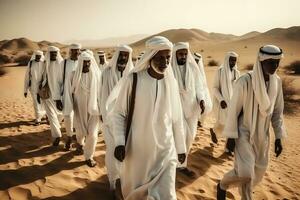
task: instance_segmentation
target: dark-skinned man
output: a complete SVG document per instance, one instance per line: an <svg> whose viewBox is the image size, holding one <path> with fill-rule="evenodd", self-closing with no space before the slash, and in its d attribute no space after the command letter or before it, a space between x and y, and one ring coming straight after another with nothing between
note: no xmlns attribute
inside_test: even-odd
<svg viewBox="0 0 300 200"><path fill-rule="evenodd" d="M110 127L107 117L106 102L109 96L121 78L126 77L131 69L133 69L132 56L132 48L126 45L121 45L117 47L115 52L109 64L104 70L102 74L101 82L100 105L100 110L101 118L103 123L102 128L103 128L104 140L106 145L106 149L105 162L108 174L110 184L110 188L112 191L115 190L117 180L119 180L119 166L116 159L115 159L113 154L114 150L114 145L112 131L112 127Z"/></svg>
<svg viewBox="0 0 300 200"><path fill-rule="evenodd" d="M238 79L234 87L234 92L229 107L226 124L223 133L228 139L228 148L235 151L234 169L225 174L223 178L217 187L217 200L226 200L226 190L232 186L239 187L242 200L249 200L253 199L253 187L261 181L265 173L268 166L270 139L269 128L271 123L275 134L275 154L277 158L282 151L281 139L286 136L283 120L283 113L284 103L282 89L282 83L279 77L276 73L280 61L283 56L282 50L278 47L273 45L266 45L261 47L258 53L257 59L252 72L247 73Z"/></svg>
<svg viewBox="0 0 300 200"><path fill-rule="evenodd" d="M64 60L61 56L59 48L58 48L54 46L49 46L47 52L45 56L45 64L46 68L43 77L43 81L41 86L45 86L47 83L49 87L50 97L46 99L43 99L43 101L46 112L49 122L51 130L51 134L53 139L53 146L58 146L62 136L60 128L60 122L59 117L62 116L61 112L56 108L56 104L55 100L60 100L61 96L61 91L60 91L58 86L59 82L57 81L57 77L62 75L61 74L61 62Z"/></svg>
<svg viewBox="0 0 300 200"><path fill-rule="evenodd" d="M183 112L185 136L186 150L187 154L191 147L197 132L197 124L199 115L204 113L205 109L205 99L204 86L200 80L200 71L196 62L193 56L190 51L189 47L189 43L183 42L179 42L174 45L173 49L172 60L171 65L176 79L178 84L181 100ZM178 165L178 171L191 178L195 178L195 173L191 170L187 168L187 158L184 163Z"/></svg>
<svg viewBox="0 0 300 200"><path fill-rule="evenodd" d="M73 127L73 118L74 114L72 110L68 114L64 108L67 106L65 104L67 103L65 99L66 97L66 90L65 90L67 82L71 73L76 69L78 62L78 58L80 54L81 45L79 44L71 44L69 48L70 48L69 54L69 58L62 61L61 64L60 68L61 72L57 78L58 83L57 86L59 87L57 90L61 91L60 94L61 95L59 100L56 100L56 106L58 110L62 111L64 118L64 122L67 135L67 140L65 144L65 150L70 150L71 145L72 141L72 136L74 140L75 139L75 135Z"/></svg>
<svg viewBox="0 0 300 200"><path fill-rule="evenodd" d="M82 52L78 60L78 65L75 71L71 72L67 85L66 90L66 95L65 99L66 103L65 111L69 113L74 109L74 126L76 129L76 138L79 145L77 149L83 150L83 154L87 165L90 167L96 166L96 162L93 158L98 137L99 119L100 114L98 101L100 88L99 84L98 71L98 67L95 60L93 56L86 52Z"/></svg>
<svg viewBox="0 0 300 200"><path fill-rule="evenodd" d="M235 82L239 77L240 73L237 68L237 61L238 55L234 52L227 52L224 61L222 65L216 72L214 81L213 86L213 105L214 113L216 118L216 122L213 128L210 129L211 137L216 139L216 132L220 134L224 128L225 122L227 118L228 107L233 93L233 86ZM226 144L225 148L225 152L232 156L232 152L228 149Z"/></svg>
<svg viewBox="0 0 300 200"><path fill-rule="evenodd" d="M35 125L39 125L43 116L46 114L44 108L44 107L39 98L38 94L39 84L42 78L45 69L44 60L44 56L42 51L36 50L33 54L28 64L27 70L25 75L24 88L24 97L26 98L28 93L28 89L30 91L33 102L34 111L35 115Z"/></svg>

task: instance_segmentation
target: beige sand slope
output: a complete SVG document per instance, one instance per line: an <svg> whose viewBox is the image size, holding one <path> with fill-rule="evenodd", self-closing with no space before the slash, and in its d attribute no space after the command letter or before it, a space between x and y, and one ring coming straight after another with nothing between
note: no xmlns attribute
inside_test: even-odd
<svg viewBox="0 0 300 200"><path fill-rule="evenodd" d="M0 200L47 199L65 199L108 200L112 199L108 190L108 181L104 164L105 146L102 135L99 138L95 157L98 164L96 168L91 169L84 165L82 156L76 156L71 152L64 152L62 146L57 150L50 146L50 137L49 126L45 124L37 127L32 125L33 111L30 98L24 99L22 95L24 67L14 68L10 67L6 76L0 78L0 195ZM178 174L177 181L177 191L178 199L185 200L215 199L216 184L223 174L232 167L232 159L227 157L223 154L224 138L217 145L213 145L210 140L208 127L212 126L213 118L209 117L203 129L199 129L196 139L189 157L189 166L196 172L197 177L193 180ZM300 139L300 114L292 117L286 116L286 121L289 137L284 143L285 149L281 157L276 159L273 152L269 152L271 156L270 166L263 181L254 191L254 199L300 199L300 173L299 165ZM215 68L206 68L209 84L211 85ZM229 199L239 199L238 190L230 190ZM270 149L273 150L273 144Z"/></svg>

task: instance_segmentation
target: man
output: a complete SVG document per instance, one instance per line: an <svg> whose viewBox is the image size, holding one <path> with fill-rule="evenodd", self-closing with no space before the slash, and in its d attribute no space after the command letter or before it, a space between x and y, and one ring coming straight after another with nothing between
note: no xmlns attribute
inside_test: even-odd
<svg viewBox="0 0 300 200"><path fill-rule="evenodd" d="M110 181L110 189L115 191L116 180L119 179L119 172L118 165L115 159L113 154L114 150L114 144L113 140L112 131L108 124L107 113L105 105L108 98L110 94L120 79L127 76L129 72L133 67L132 58L132 49L126 45L122 45L117 47L113 57L107 68L104 69L102 76L101 90L100 101L100 105L101 116L103 123L104 134L104 138L106 146L106 150L105 163L107 168L109 181Z"/></svg>
<svg viewBox="0 0 300 200"><path fill-rule="evenodd" d="M197 132L197 126L198 116L205 111L204 91L202 83L200 81L200 72L198 66L193 57L189 49L189 43L181 42L175 44L173 49L172 60L171 65L176 79L178 84L184 117L185 140L187 149L186 150L187 154L191 147ZM187 159L183 164L178 166L179 171L189 177L194 177L195 173L187 168Z"/></svg>
<svg viewBox="0 0 300 200"><path fill-rule="evenodd" d="M99 106L98 108L99 85L98 68L93 56L86 52L85 52L80 55L77 68L71 74L68 80L68 85L66 89L67 94L66 99L67 102L65 112L68 113L72 112L74 109L74 125L76 129L77 136L77 140L80 146L79 145L78 149L83 150L84 158L85 156L86 164L90 167L95 167L96 163L93 158L94 153L97 142L97 138L99 122Z"/></svg>
<svg viewBox="0 0 300 200"><path fill-rule="evenodd" d="M58 111L56 108L54 100L60 100L61 96L61 91L59 90L57 78L59 76L61 76L61 63L63 59L61 56L59 48L58 48L54 46L49 46L45 58L45 73L44 71L42 86L48 85L49 86L50 96L48 99L43 99L43 101L48 119L50 124L51 132L53 140L53 146L58 146L62 136L60 128L60 124L58 118Z"/></svg>
<svg viewBox="0 0 300 200"><path fill-rule="evenodd" d="M214 110L216 118L216 122L213 128L210 129L211 135L216 135L214 131L218 131L222 132L223 128L224 128L225 122L228 117L227 115L228 109L229 104L233 93L233 86L235 82L239 77L240 73L237 68L237 60L238 56L239 55L234 52L228 52L225 57L224 62L220 68L216 71L215 78L213 86L213 92ZM229 151L226 143L225 152L231 155L233 153Z"/></svg>
<svg viewBox="0 0 300 200"><path fill-rule="evenodd" d="M217 188L217 196L218 200L224 200L226 197L226 189L234 185L239 187L241 196L243 200L248 200L252 199L252 188L262 180L268 165L270 140L269 127L271 122L275 135L275 153L277 158L282 152L281 138L286 136L283 120L283 111L284 105L281 80L276 73L280 60L283 56L282 50L276 46L272 45L267 45L260 48L257 59L252 72L243 75L237 82L235 86L233 95L231 100L227 117L226 125L224 129L223 135L227 137L229 142L229 148L235 149L235 158L234 169L225 174Z"/></svg>
<svg viewBox="0 0 300 200"><path fill-rule="evenodd" d="M211 112L212 108L212 102L208 86L205 72L204 67L202 56L199 53L195 52L194 54L194 58L199 67L200 72L200 76L199 78L203 86L204 92L203 90L206 106L205 104L205 109L204 113L199 116L198 122L198 126L201 127L203 126L206 116ZM215 143L219 142L218 141L216 136L213 131L212 133L211 131L211 140Z"/></svg>
<svg viewBox="0 0 300 200"><path fill-rule="evenodd" d="M106 56L104 51L97 51L97 55L95 56L97 63L99 67L99 69L102 73L106 67L107 67L108 63L106 59Z"/></svg>
<svg viewBox="0 0 300 200"><path fill-rule="evenodd" d="M58 86L57 90L60 91L60 99L56 101L56 106L58 110L61 110L64 116L64 120L67 136L67 140L65 146L65 150L70 150L71 145L72 141L72 136L73 138L75 137L75 133L73 131L73 117L74 113L73 112L67 113L65 111L66 103L67 103L65 99L66 97L66 90L65 90L70 74L76 69L78 62L78 57L80 54L81 45L79 44L71 44L70 47L70 56L68 59L64 59L61 63L60 69L61 71L57 77L57 82L58 82L57 86Z"/></svg>
<svg viewBox="0 0 300 200"><path fill-rule="evenodd" d="M44 66L44 56L42 51L36 50L33 54L28 64L27 70L25 75L24 88L24 96L26 99L27 95L29 89L33 102L34 109L35 115L35 125L39 125L43 116L46 114L44 109L43 106L40 101L38 103L38 96L39 82L39 78L41 78L45 69Z"/></svg>
<svg viewBox="0 0 300 200"><path fill-rule="evenodd" d="M130 200L163 199L176 200L175 182L177 159L182 163L184 163L186 150L184 139L181 105L179 93L177 84L169 65L171 54L172 44L167 38L156 36L146 41L146 53L130 75L125 79L123 84L120 84L121 88L113 110L115 149L115 158L122 162L121 179L122 191L125 199ZM133 81L135 74L137 79L132 119L127 138L125 135L126 120L129 116L129 107L132 95L133 95Z"/></svg>

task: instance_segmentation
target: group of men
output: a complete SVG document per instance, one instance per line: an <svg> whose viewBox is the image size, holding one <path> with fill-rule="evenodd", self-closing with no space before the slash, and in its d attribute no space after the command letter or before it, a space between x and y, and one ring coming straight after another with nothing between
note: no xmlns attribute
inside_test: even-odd
<svg viewBox="0 0 300 200"><path fill-rule="evenodd" d="M44 58L42 51L36 51L29 62L25 78L25 98L28 90L32 95L37 125L45 114L49 122L53 139L53 146L58 146L62 136L60 125L63 119L67 135L65 149L70 150L72 141L76 142L76 154L83 154L88 166L93 167L97 164L93 158L97 141L100 124L106 146L105 162L111 190L117 198L129 200L153 199L176 200L175 179L177 173L181 173L191 178L195 178L196 173L187 168L187 158L197 132L197 125L203 126L205 117L214 108L217 123L210 130L212 141L217 143L216 131L228 139L224 151L235 155L234 169L226 174L217 186L217 199L226 199L226 189L237 184L240 188L242 199L252 199L252 187L262 179L268 165L269 135L269 127L271 121L276 136L275 145L276 157L282 152L281 138L286 135L283 123L283 100L281 82L275 72L283 55L282 50L274 45L267 45L260 48L254 70L241 76L236 66L238 55L234 52L227 52L223 65L217 70L213 88L213 100L211 100L201 55L197 53L192 54L188 43L184 42L173 44L165 37L155 36L146 41L145 48L134 65L132 59L132 49L125 44L117 47L111 60L107 62L103 50L94 55L90 50L82 50L79 44L71 44L69 59L62 59L58 48L50 46Z"/></svg>

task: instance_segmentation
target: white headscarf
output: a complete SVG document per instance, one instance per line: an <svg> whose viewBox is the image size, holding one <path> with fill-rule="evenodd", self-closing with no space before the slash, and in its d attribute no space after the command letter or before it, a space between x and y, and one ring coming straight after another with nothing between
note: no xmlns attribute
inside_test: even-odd
<svg viewBox="0 0 300 200"><path fill-rule="evenodd" d="M161 95L161 92L158 92L157 101L154 112L154 122L157 122L158 116L164 116L159 113L168 113L169 116L172 116L173 121L176 121L181 118L182 111L181 110L181 105L177 82L172 71L171 67L169 65L164 74L165 89L166 93ZM156 53L162 50L172 50L173 45L167 38L160 36L155 36L150 39L146 41L146 49L145 53L141 58L137 65L135 67L130 73L136 73L141 71L146 70L150 67L150 62L152 58L156 55ZM119 83L112 92L107 101L106 108L109 108L109 110L113 110L113 104L118 95L122 85L123 85L124 78L119 81ZM166 102L165 106L159 102ZM164 101L164 99L168 99L170 101Z"/></svg>
<svg viewBox="0 0 300 200"><path fill-rule="evenodd" d="M232 96L233 91L232 78L229 62L229 58L232 57L238 58L238 54L234 52L227 52L225 57L224 62L220 68L221 68L220 75L221 88L222 94L227 104L229 103ZM232 71L236 77L236 79L238 74L237 69L237 61L235 65L232 69Z"/></svg>
<svg viewBox="0 0 300 200"><path fill-rule="evenodd" d="M260 113L264 116L270 115L272 113L275 103L278 87L276 75L276 73L273 73L275 74L269 76L269 88L267 89L263 74L261 63L261 61L267 60L270 59L279 59L283 58L283 54L281 49L278 47L274 45L266 45L262 47L261 47L259 52L258 53L257 59L255 64L253 68L252 77L252 84L254 92L255 98L258 101Z"/></svg>
<svg viewBox="0 0 300 200"><path fill-rule="evenodd" d="M56 62L59 64L63 61L63 59L60 53L60 49L57 47L53 46L49 46L48 48L45 56L46 67L47 71L50 63L50 52L57 52Z"/></svg>
<svg viewBox="0 0 300 200"><path fill-rule="evenodd" d="M80 45L82 44L76 43L70 45L70 50L75 49L73 50L79 49L80 50L82 46Z"/></svg>
<svg viewBox="0 0 300 200"><path fill-rule="evenodd" d="M121 77L126 77L133 68L134 66L132 62L132 48L126 45L121 45L117 47L113 57L107 67L108 68L110 68L108 76L110 77L109 80L109 84L112 89L118 82L119 82L117 64L118 58L121 51L128 52L129 54L128 62L127 63L123 72L123 76Z"/></svg>
<svg viewBox="0 0 300 200"><path fill-rule="evenodd" d="M43 52L39 50L35 50L37 51L34 51L31 57L30 61L35 60L36 56L36 55L40 55L40 57L41 55L40 62L44 62L45 58Z"/></svg>
<svg viewBox="0 0 300 200"><path fill-rule="evenodd" d="M91 56L88 52L84 52L79 56L78 65L73 76L71 92L75 94L78 92L78 87L82 87L81 82L83 63L85 61L90 60L91 62L88 74L90 82L89 92L88 93L89 97L88 108L88 113L92 115L99 115L98 100L97 102L99 87L98 72L98 68L96 64L96 62L92 55Z"/></svg>
<svg viewBox="0 0 300 200"><path fill-rule="evenodd" d="M116 72L117 68L117 63L119 56L119 55L121 51L126 52L130 53L129 54L128 62L127 63L125 69L123 73L124 75L128 75L130 71L133 67L134 66L132 60L132 48L127 45L119 45L116 49L114 54L111 60L108 65L108 67L112 68L112 71L115 72Z"/></svg>
<svg viewBox="0 0 300 200"><path fill-rule="evenodd" d="M98 64L100 70L104 70L107 66L108 64L108 60L107 62L106 56L104 51L98 51L96 55L95 54L95 59L97 63L97 66ZM103 63L101 67L99 56L103 56L104 58L104 65Z"/></svg>
<svg viewBox="0 0 300 200"><path fill-rule="evenodd" d="M198 65L200 73L200 81L201 81L204 88L205 94L205 110L204 114L209 114L207 113L211 112L212 108L213 107L211 98L208 87L206 76L204 68L203 60L202 56L198 53L194 53L194 59L198 59Z"/></svg>

